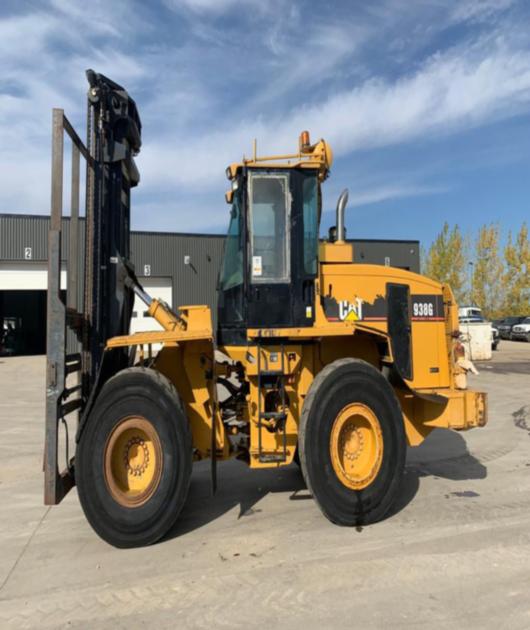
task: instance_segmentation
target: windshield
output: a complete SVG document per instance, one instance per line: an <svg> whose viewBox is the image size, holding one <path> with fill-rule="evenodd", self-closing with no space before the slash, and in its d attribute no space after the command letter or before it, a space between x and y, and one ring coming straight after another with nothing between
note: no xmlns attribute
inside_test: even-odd
<svg viewBox="0 0 530 630"><path fill-rule="evenodd" d="M238 190L234 197L233 203L230 214L230 222L224 250L224 256L220 276L220 286L221 290L226 290L242 284L243 282L243 240L242 236L241 195Z"/></svg>
<svg viewBox="0 0 530 630"><path fill-rule="evenodd" d="M526 317L523 321L522 323L526 324L530 324L530 317Z"/></svg>
<svg viewBox="0 0 530 630"><path fill-rule="evenodd" d="M251 267L251 279L253 283L287 283L290 279L289 239L290 203L289 180L288 174L260 174L251 174L249 182L250 223Z"/></svg>

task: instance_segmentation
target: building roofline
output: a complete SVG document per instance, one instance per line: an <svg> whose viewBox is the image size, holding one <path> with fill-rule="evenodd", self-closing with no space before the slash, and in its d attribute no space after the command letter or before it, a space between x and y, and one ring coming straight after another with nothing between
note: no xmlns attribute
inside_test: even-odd
<svg viewBox="0 0 530 630"><path fill-rule="evenodd" d="M227 234L220 234L196 232L179 232L167 231L145 230L138 230L132 229L131 234L159 236L199 237L214 238L225 238ZM420 244L419 239L383 239L349 238L345 240L349 243L401 243ZM0 213L0 218L9 218L49 220L51 216L43 214L19 213ZM69 220L70 216L63 216L63 219ZM80 220L84 221L86 217L80 216Z"/></svg>
<svg viewBox="0 0 530 630"><path fill-rule="evenodd" d="M153 231L137 230L131 229L131 235L140 235L163 236L193 237L210 238L226 238L226 234L200 233L202 232L181 232L159 231Z"/></svg>
<svg viewBox="0 0 530 630"><path fill-rule="evenodd" d="M130 234L151 235L175 236L194 237L198 236L202 237L225 238L227 234L219 234L195 232L178 232L166 231L144 230L138 230L132 229ZM24 213L0 213L0 218L38 219L41 220L49 220L51 216L47 215ZM71 217L67 215L62 217L62 219L69 220ZM80 222L85 220L85 216L80 216L79 218Z"/></svg>
<svg viewBox="0 0 530 630"><path fill-rule="evenodd" d="M401 243L420 244L420 241L417 239L389 239L385 238L379 239L353 238L355 239L346 239L347 242L356 243Z"/></svg>

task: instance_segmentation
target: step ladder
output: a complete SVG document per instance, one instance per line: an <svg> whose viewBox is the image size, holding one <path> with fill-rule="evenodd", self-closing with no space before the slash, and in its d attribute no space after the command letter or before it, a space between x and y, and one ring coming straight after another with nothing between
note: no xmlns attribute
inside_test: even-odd
<svg viewBox="0 0 530 630"><path fill-rule="evenodd" d="M281 358L280 369L271 370L267 364L266 369L262 369L262 350L263 348L258 337L257 344L258 408L258 459L260 463L282 463L287 461L287 442L286 425L287 415L285 385L285 381L288 375L285 372L285 350L283 342L281 345ZM278 453L264 452L263 447L262 430L269 430L263 422L265 420L271 420L275 421L275 426L274 433L280 433L282 437L282 452ZM265 401L265 395L267 391L278 391L280 398L280 411L265 411L262 407Z"/></svg>

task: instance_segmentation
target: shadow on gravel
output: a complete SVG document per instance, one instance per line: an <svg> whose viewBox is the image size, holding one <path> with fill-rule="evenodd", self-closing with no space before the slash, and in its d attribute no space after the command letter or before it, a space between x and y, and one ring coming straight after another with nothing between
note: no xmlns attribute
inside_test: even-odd
<svg viewBox="0 0 530 630"><path fill-rule="evenodd" d="M439 429L434 431L421 445L409 450L407 461L407 470L419 477L430 476L454 480L470 480L483 479L487 477L487 468L475 457L468 451L466 442L462 435L455 431Z"/></svg>
<svg viewBox="0 0 530 630"><path fill-rule="evenodd" d="M514 420L514 425L519 428L527 432L530 437L530 405L526 405L517 410L513 412L512 416Z"/></svg>
<svg viewBox="0 0 530 630"><path fill-rule="evenodd" d="M479 460L469 453L466 443L462 435L454 431L440 429L434 431L420 446L408 449L406 468L400 493L387 519L404 509L413 499L419 489L420 478L428 476L458 481L485 479L487 475L487 469ZM441 499L445 496L445 492L440 492Z"/></svg>
<svg viewBox="0 0 530 630"><path fill-rule="evenodd" d="M481 362L477 362L476 366L479 372L500 374L504 375L515 374L530 374L530 360L520 360L522 361L502 362L489 363Z"/></svg>
<svg viewBox="0 0 530 630"><path fill-rule="evenodd" d="M195 464L187 501L176 524L162 540L168 540L199 528L218 518L235 507L239 508L238 518L250 518L262 510L254 506L269 493L289 493L292 500L312 499L306 488L300 469L294 464L285 468L264 470L251 470L243 463L235 459L218 465L218 486L216 495L212 497L209 462Z"/></svg>
<svg viewBox="0 0 530 630"><path fill-rule="evenodd" d="M162 540L168 540L202 527L215 520L234 508L238 508L238 518L251 518L262 510L256 507L260 500L270 493L289 493L289 501L312 499L305 485L300 469L295 465L273 470L249 470L245 464L234 460L218 464L218 490L214 497L211 491L209 462L203 462L195 465L187 501L176 524ZM458 433L445 430L435 430L422 445L408 450L406 468L399 495L389 517L403 510L414 498L418 490L421 477L430 476L454 480L484 479L487 475L487 468L468 452L464 438Z"/></svg>

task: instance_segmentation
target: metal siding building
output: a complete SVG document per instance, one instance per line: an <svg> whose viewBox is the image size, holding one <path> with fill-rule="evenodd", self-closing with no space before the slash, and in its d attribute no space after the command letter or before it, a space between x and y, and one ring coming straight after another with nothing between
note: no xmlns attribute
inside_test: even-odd
<svg viewBox="0 0 530 630"><path fill-rule="evenodd" d="M44 351L45 335L45 293L47 282L46 262L49 221L48 216L0 214L0 332L8 320L21 329L19 353L40 353ZM216 292L217 278L222 258L225 237L221 235L169 233L137 231L131 233L131 256L137 275L147 291L155 297L160 297L172 305L205 304L211 307L215 325L216 313ZM354 261L360 263L385 264L419 272L419 241L373 240L351 240L354 247ZM143 307L136 304L131 330L140 330L153 326L153 319L142 321L144 314ZM62 260L66 260L69 231L69 221L67 217L63 222ZM83 241L81 237L80 259L84 260Z"/></svg>
<svg viewBox="0 0 530 630"><path fill-rule="evenodd" d="M141 277L148 275L158 277L172 277L174 304L207 304L213 307L216 293L217 277L223 255L224 237L216 235L203 235L168 233L133 232L131 240L131 256L137 275Z"/></svg>

